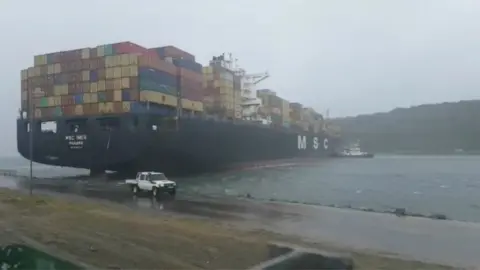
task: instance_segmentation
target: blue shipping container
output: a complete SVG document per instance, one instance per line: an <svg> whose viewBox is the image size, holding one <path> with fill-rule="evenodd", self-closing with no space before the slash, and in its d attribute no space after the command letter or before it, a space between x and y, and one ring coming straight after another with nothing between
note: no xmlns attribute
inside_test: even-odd
<svg viewBox="0 0 480 270"><path fill-rule="evenodd" d="M122 101L129 101L131 100L130 89L123 89L122 92Z"/></svg>
<svg viewBox="0 0 480 270"><path fill-rule="evenodd" d="M47 56L47 64L51 64L54 63L53 54L54 53L49 53L51 54L47 54L46 58Z"/></svg>
<svg viewBox="0 0 480 270"><path fill-rule="evenodd" d="M173 88L177 88L177 83L176 76L168 73L151 68L144 67L140 67L142 68L139 68L139 79L148 79L155 82L173 87Z"/></svg>
<svg viewBox="0 0 480 270"><path fill-rule="evenodd" d="M173 62L175 66L187 69L194 72L198 73L202 73L202 65L193 61L186 59L174 59Z"/></svg>
<svg viewBox="0 0 480 270"><path fill-rule="evenodd" d="M74 95L74 100L75 104L83 104L83 94L78 94Z"/></svg>
<svg viewBox="0 0 480 270"><path fill-rule="evenodd" d="M106 96L106 92L102 91L103 92L98 92L98 102L105 102L107 101L106 98L107 100Z"/></svg>
<svg viewBox="0 0 480 270"><path fill-rule="evenodd" d="M97 70L91 70L90 73L90 82L97 82L98 80L98 74Z"/></svg>

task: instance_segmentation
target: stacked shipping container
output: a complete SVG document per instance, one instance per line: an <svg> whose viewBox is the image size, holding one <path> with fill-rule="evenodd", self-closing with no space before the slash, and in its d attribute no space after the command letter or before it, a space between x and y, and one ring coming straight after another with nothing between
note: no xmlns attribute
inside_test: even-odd
<svg viewBox="0 0 480 270"><path fill-rule="evenodd" d="M219 65L211 65L203 68L203 84L205 96L204 102L207 110L211 113L217 114L231 118L241 118L242 116L241 101L242 103L241 94L241 89L240 78L235 76L232 72Z"/></svg>
<svg viewBox="0 0 480 270"><path fill-rule="evenodd" d="M178 96L183 109L188 112L203 111L203 91L202 84L203 80L202 69L202 65L196 62L193 55L173 46L168 46L151 49L156 51L160 58L166 62L173 64L176 68L176 83L179 90Z"/></svg>
<svg viewBox="0 0 480 270"><path fill-rule="evenodd" d="M34 56L34 66L21 71L22 111L28 111L28 98L31 94L34 107L34 116L38 118L48 118L60 116L75 116L150 111L155 111L161 114L171 113L179 105L178 82L177 75L181 76L174 65L161 59L155 49L147 49L130 42L115 43L94 47ZM188 99L182 98L183 108L196 111L203 111L203 104L189 105ZM197 80L201 86L201 76L197 76ZM197 97L191 97L197 100L202 100Z"/></svg>

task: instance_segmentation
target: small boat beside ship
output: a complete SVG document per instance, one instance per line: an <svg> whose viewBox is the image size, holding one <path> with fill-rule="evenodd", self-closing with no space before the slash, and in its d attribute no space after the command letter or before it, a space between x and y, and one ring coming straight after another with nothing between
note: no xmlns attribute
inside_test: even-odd
<svg viewBox="0 0 480 270"><path fill-rule="evenodd" d="M371 153L362 151L359 145L359 143L357 143L350 146L351 147L344 148L344 150L340 152L334 154L335 157L352 158L373 158L375 154Z"/></svg>

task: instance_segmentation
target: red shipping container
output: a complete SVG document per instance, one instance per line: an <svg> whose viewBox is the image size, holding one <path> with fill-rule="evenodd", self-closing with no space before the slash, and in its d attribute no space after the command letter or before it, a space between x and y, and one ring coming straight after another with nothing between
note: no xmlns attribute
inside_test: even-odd
<svg viewBox="0 0 480 270"><path fill-rule="evenodd" d="M178 76L187 78L189 80L199 82L203 82L203 74L200 74L183 68L177 67L176 66L177 74Z"/></svg>
<svg viewBox="0 0 480 270"><path fill-rule="evenodd" d="M71 116L75 115L74 110L75 106L69 105L63 105L62 107L63 115L66 116ZM63 97L62 98L63 100Z"/></svg>
<svg viewBox="0 0 480 270"><path fill-rule="evenodd" d="M188 90L182 90L182 97L183 97L190 100L195 101L202 101L204 96L203 92L200 90L194 90L190 89Z"/></svg>
<svg viewBox="0 0 480 270"><path fill-rule="evenodd" d="M113 102L113 112L116 113L122 113L123 111L123 106L122 102Z"/></svg>
<svg viewBox="0 0 480 270"><path fill-rule="evenodd" d="M65 62L70 61L81 60L82 53L81 49L77 49L77 50L64 51L59 53L58 60L60 62Z"/></svg>
<svg viewBox="0 0 480 270"><path fill-rule="evenodd" d="M108 79L110 80L106 80L105 83L105 90L113 90L114 88L114 80L112 79ZM110 101L109 99L108 101Z"/></svg>
<svg viewBox="0 0 480 270"><path fill-rule="evenodd" d="M70 95L68 96L61 96L61 104L64 105L73 105L74 103L74 97Z"/></svg>
<svg viewBox="0 0 480 270"><path fill-rule="evenodd" d="M146 53L148 49L137 44L130 42L126 41L128 42L123 42L112 44L113 49L115 54L138 53L142 53L140 54Z"/></svg>
<svg viewBox="0 0 480 270"><path fill-rule="evenodd" d="M106 78L106 71L103 67L102 69L98 69L97 72L98 76L97 74L98 80L105 80Z"/></svg>
<svg viewBox="0 0 480 270"><path fill-rule="evenodd" d="M73 72L69 74L68 73L68 77L67 81L70 83L77 83L82 81L83 80L82 73L80 72Z"/></svg>
<svg viewBox="0 0 480 270"><path fill-rule="evenodd" d="M106 102L113 102L114 100L114 91L112 90L108 90L105 92L106 98Z"/></svg>

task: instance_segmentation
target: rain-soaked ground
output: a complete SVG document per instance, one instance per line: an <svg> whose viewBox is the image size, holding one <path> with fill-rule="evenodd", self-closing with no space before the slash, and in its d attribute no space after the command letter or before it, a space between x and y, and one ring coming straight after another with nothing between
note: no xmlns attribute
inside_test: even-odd
<svg viewBox="0 0 480 270"><path fill-rule="evenodd" d="M462 267L480 266L479 252L480 248L480 224L446 220L436 220L414 217L400 217L390 214L375 213L329 207L271 202L262 202L243 199L206 197L178 194L175 199L166 196L158 202L147 197L134 198L129 191L128 187L119 182L76 180L60 180L36 179L33 192L54 194L58 196L67 196L81 199L85 197L97 200L108 200L125 204L143 211L154 213L172 213L192 215L226 221L236 225L254 229L264 229L284 234L294 235L315 241L329 242L337 246L359 249L369 249L373 251L397 254L401 257ZM28 189L28 182L7 178L0 179L0 187Z"/></svg>

